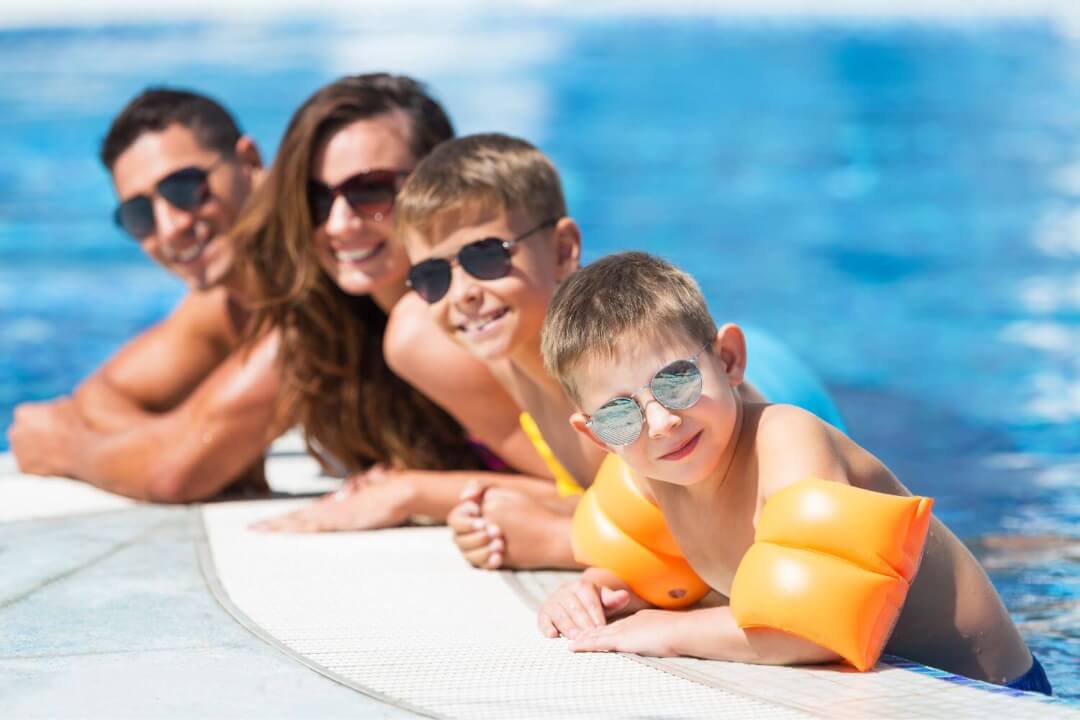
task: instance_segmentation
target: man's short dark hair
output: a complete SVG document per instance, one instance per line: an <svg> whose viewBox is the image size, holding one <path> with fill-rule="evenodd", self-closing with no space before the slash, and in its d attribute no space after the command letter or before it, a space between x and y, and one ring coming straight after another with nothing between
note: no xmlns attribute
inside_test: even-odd
<svg viewBox="0 0 1080 720"><path fill-rule="evenodd" d="M226 154L231 153L242 133L233 118L224 107L209 97L184 90L156 87L146 89L132 100L114 119L102 144L100 158L110 173L118 157L125 151L145 132L159 132L173 124L178 124L190 130L202 147Z"/></svg>

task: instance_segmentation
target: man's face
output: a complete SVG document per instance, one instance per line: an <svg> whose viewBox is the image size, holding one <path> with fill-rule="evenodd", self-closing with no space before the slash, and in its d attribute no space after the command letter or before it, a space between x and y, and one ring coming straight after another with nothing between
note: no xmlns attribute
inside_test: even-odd
<svg viewBox="0 0 1080 720"><path fill-rule="evenodd" d="M149 233L138 240L144 252L195 290L216 286L222 282L232 265L234 252L228 233L251 189L253 170L231 155L223 158L220 152L201 146L191 131L182 125L173 124L161 131L145 132L117 158L112 172L115 189L121 203L138 196L149 197L153 212L154 225ZM205 188L199 196L202 201L187 209L177 207L156 191L159 181L185 168L209 170Z"/></svg>

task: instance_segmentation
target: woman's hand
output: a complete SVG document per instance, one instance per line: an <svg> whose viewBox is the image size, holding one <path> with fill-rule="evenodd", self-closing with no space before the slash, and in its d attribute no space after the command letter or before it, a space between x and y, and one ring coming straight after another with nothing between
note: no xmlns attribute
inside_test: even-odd
<svg viewBox="0 0 1080 720"><path fill-rule="evenodd" d="M360 531L399 526L407 521L411 513L411 505L416 489L405 474L376 465L365 472L349 478L341 489L325 496L305 507L281 516L254 523L250 528L257 531L294 532Z"/></svg>

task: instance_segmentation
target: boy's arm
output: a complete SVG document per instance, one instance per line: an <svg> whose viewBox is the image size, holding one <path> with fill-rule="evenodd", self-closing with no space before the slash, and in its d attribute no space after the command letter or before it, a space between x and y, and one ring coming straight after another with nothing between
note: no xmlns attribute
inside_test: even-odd
<svg viewBox="0 0 1080 720"><path fill-rule="evenodd" d="M147 414L139 424L112 432L99 432L80 420L72 403L66 409L69 421L62 427L55 427L46 433L53 446L65 446L64 466L57 466L51 474L64 474L127 497L158 502L188 502L214 496L260 460L264 449L281 428L272 427L279 380L276 336L267 336L248 352L238 351L221 364L179 406L165 413ZM11 436L13 448L19 456L19 428L13 426Z"/></svg>
<svg viewBox="0 0 1080 720"><path fill-rule="evenodd" d="M390 368L456 419L470 435L524 475L536 478L551 478L550 472L518 424L520 408L487 367L458 345L430 320L421 299L407 294L393 309L384 337L384 354Z"/></svg>
<svg viewBox="0 0 1080 720"><path fill-rule="evenodd" d="M841 660L838 655L811 642L776 630L756 629L745 631L738 627L729 607L723 606L686 611L644 610L611 624L590 629L571 641L570 648L575 651L604 651L627 652L657 657L684 656L758 664L783 665L817 664Z"/></svg>

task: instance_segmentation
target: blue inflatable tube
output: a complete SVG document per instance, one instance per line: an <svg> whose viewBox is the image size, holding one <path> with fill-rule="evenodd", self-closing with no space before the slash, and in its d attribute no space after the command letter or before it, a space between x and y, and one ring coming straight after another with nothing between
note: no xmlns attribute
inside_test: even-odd
<svg viewBox="0 0 1080 720"><path fill-rule="evenodd" d="M744 378L756 387L769 402L796 405L810 412L844 432L846 428L839 412L822 382L806 364L787 346L773 336L757 328L741 326L745 334L747 347L747 369Z"/></svg>

